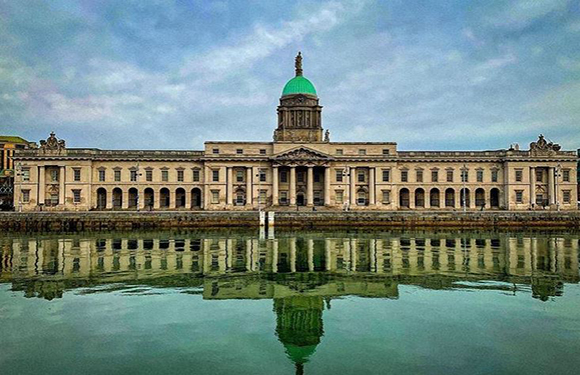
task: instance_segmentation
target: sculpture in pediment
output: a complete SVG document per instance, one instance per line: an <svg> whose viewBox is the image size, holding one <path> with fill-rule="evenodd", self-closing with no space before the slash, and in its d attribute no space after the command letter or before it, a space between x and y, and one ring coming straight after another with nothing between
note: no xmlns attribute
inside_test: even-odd
<svg viewBox="0 0 580 375"><path fill-rule="evenodd" d="M51 132L49 137L45 140L40 140L40 149L42 150L55 151L59 151L65 149L65 141L56 137L54 132Z"/></svg>
<svg viewBox="0 0 580 375"><path fill-rule="evenodd" d="M276 159L281 160L317 160L324 159L324 160L328 159L328 156L322 153L316 152L316 151L301 147L297 149L289 151L276 157Z"/></svg>
<svg viewBox="0 0 580 375"><path fill-rule="evenodd" d="M547 141L542 134L540 134L538 140L535 142L530 143L530 153L537 155L551 155L556 153L561 150L561 146L555 143Z"/></svg>

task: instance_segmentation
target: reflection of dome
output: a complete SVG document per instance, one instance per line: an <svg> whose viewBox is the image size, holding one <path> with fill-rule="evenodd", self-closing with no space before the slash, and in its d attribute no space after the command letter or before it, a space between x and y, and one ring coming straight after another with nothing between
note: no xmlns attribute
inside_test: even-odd
<svg viewBox="0 0 580 375"><path fill-rule="evenodd" d="M316 90L313 84L306 78L302 76L296 76L287 82L283 89L282 96L290 95L295 94L308 94L316 96L317 95Z"/></svg>
<svg viewBox="0 0 580 375"><path fill-rule="evenodd" d="M295 363L296 367L297 373L302 373L304 364L308 362L309 358L315 351L323 334L323 327L322 314L324 307L324 302L322 297L318 296L293 296L291 297L274 299L274 310L277 316L277 325L276 332L279 339L285 347L288 357Z"/></svg>

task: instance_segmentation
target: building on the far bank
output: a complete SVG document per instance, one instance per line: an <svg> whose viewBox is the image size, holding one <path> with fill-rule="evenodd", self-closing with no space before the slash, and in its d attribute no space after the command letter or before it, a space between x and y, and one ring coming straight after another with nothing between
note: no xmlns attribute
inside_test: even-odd
<svg viewBox="0 0 580 375"><path fill-rule="evenodd" d="M19 150L14 157L23 167L16 185L15 203L21 202L22 210L219 210L296 209L300 206L330 210L538 210L577 210L577 155L575 151L563 151L559 145L548 140L542 135L525 150L516 145L507 149L480 151L400 151L395 142L331 142L329 131L322 128L322 108L314 85L303 76L301 54L296 57L296 75L284 86L277 111L277 124L272 142L206 142L202 151L103 150L90 148L69 148L53 132L37 149Z"/></svg>
<svg viewBox="0 0 580 375"><path fill-rule="evenodd" d="M15 167L13 157L16 150L28 148L31 143L22 138L17 136L4 136L0 135L0 210L10 208L13 204L14 197L13 196L15 171Z"/></svg>

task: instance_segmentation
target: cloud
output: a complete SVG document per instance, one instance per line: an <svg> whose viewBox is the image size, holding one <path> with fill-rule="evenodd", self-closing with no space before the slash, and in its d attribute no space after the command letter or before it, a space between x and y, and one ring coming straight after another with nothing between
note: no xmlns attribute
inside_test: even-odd
<svg viewBox="0 0 580 375"><path fill-rule="evenodd" d="M200 149L204 140L269 140L275 127L276 107L283 84L293 76L293 57L297 50L303 50L306 76L316 85L323 108L323 126L331 131L333 141L397 141L401 149L475 149L504 147L512 142L527 143L540 132L550 133L553 140L574 148L578 115L577 94L579 52L573 48L580 19L569 10L570 2L436 2L429 6L408 2L302 0L293 5L270 2L249 5L236 2L123 3L46 3L33 7L17 2L7 2L3 14L8 16L0 28L0 36L7 46L0 53L0 133L16 133L33 140L42 138L52 129L75 147Z"/></svg>

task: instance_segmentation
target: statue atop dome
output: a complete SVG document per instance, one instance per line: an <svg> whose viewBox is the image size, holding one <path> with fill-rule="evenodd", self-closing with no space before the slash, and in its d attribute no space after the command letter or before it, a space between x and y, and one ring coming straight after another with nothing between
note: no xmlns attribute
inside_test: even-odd
<svg viewBox="0 0 580 375"><path fill-rule="evenodd" d="M296 76L301 76L303 75L302 62L302 57L301 52L298 52L298 54L295 59L295 70Z"/></svg>

